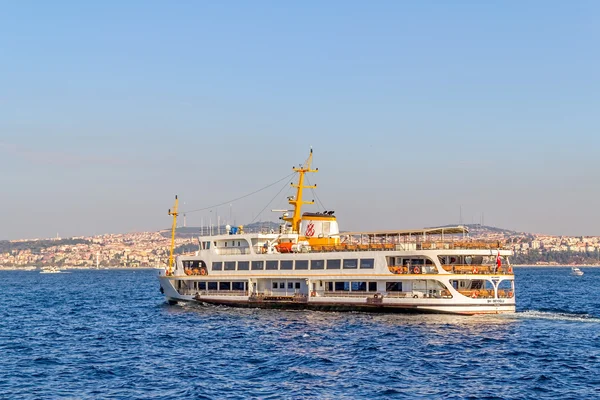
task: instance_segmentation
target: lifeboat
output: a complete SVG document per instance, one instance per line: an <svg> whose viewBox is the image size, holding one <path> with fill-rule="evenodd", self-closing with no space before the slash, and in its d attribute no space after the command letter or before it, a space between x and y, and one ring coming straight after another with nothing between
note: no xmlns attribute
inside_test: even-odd
<svg viewBox="0 0 600 400"><path fill-rule="evenodd" d="M283 253L291 253L292 251L292 247L293 243L289 242L282 242L275 246L278 252Z"/></svg>

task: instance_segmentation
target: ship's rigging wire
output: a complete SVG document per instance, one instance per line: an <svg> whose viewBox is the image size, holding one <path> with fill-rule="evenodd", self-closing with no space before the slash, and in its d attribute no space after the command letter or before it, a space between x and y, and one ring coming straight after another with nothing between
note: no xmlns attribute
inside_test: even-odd
<svg viewBox="0 0 600 400"><path fill-rule="evenodd" d="M270 204L280 195L283 190L287 187L289 188L289 184L288 186L287 182L267 204L257 215L250 223L252 223L256 221ZM295 172L292 174L287 176L289 177L295 174L296 172Z"/></svg>
<svg viewBox="0 0 600 400"><path fill-rule="evenodd" d="M281 193L285 188L287 186L289 191L290 187L286 185L284 185L279 191L256 216L250 223L254 223L270 205ZM321 207L325 210L323 204L318 197L315 192L314 189L311 189ZM299 164L299 168L303 168L307 166L310 156L300 165ZM309 184L309 185L313 186L312 185L308 179L308 177L306 177ZM289 177L295 174L296 172L295 171L293 174L286 176Z"/></svg>
<svg viewBox="0 0 600 400"><path fill-rule="evenodd" d="M284 180L291 178L297 172L294 172L270 184L252 192L234 199L230 200L214 205L197 209L190 210L180 211L180 214L186 214L213 209L220 206L232 203L236 201L240 200L253 195L269 188L279 183ZM278 194L282 191L280 190Z"/></svg>
<svg viewBox="0 0 600 400"><path fill-rule="evenodd" d="M327 210L326 209L318 196L314 188L311 188L313 195L317 200L318 204L322 207L323 210ZM307 181L309 185L309 186L313 186L310 181L307 175L306 177Z"/></svg>

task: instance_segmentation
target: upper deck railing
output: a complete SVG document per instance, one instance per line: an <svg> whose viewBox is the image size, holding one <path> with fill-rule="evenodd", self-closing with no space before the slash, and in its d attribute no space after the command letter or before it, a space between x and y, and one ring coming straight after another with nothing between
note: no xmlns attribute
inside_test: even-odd
<svg viewBox="0 0 600 400"><path fill-rule="evenodd" d="M454 242L429 241L425 242L384 243L343 243L336 245L315 245L311 246L311 252L318 252L355 251L393 251L416 250L499 250L503 250L508 249L503 242L496 241L492 242L478 241L456 241Z"/></svg>
<svg viewBox="0 0 600 400"><path fill-rule="evenodd" d="M513 270L511 265L504 265L500 267L493 265L471 264L467 265L457 264L452 264L450 265L441 265L444 271L454 274L485 275L513 275ZM417 265L409 266L405 265L403 266L388 266L388 270L394 274L416 275L423 274L434 274L439 273L434 265Z"/></svg>

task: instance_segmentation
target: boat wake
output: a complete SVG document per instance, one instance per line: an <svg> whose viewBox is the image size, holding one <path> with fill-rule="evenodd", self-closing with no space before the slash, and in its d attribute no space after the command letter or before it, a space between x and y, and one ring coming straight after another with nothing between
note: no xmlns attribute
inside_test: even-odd
<svg viewBox="0 0 600 400"><path fill-rule="evenodd" d="M560 311L527 310L528 311L518 312L509 316L516 319L538 319L547 320L564 321L577 322L600 323L600 318L591 314Z"/></svg>

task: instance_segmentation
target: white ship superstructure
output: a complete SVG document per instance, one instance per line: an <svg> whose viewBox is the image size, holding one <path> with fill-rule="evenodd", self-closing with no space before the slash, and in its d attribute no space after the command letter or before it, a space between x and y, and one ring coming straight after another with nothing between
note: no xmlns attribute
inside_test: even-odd
<svg viewBox="0 0 600 400"><path fill-rule="evenodd" d="M279 232L245 233L242 227L227 227L226 234L199 237L199 250L195 256L178 256L159 276L162 291L169 302L186 301L241 307L386 312L426 312L472 314L515 312L514 276L508 257L513 253L498 242L493 243L470 240L467 227L458 226L396 231L340 232L334 212L301 213L301 204L312 204L301 199L304 186L304 173L317 171L311 169L312 153L304 165L294 169L299 175L296 196L288 200L294 209L283 215Z"/></svg>

